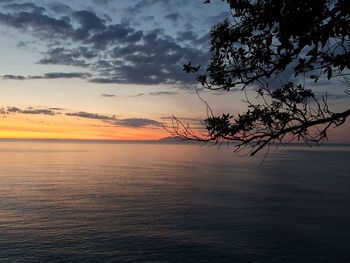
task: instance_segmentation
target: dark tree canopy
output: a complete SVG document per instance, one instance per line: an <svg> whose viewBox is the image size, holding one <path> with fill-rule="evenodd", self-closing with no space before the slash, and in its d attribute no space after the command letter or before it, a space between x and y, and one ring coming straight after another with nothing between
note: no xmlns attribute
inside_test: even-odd
<svg viewBox="0 0 350 263"><path fill-rule="evenodd" d="M219 89L228 90L239 87L244 93L248 87L255 89L258 99L252 102L247 96L248 112L235 116L228 114L214 116L209 109L208 118L203 122L207 131L205 134L194 131L187 125L175 118L173 134L180 138L219 143L226 141L234 143L237 150L248 149L252 155L273 143L281 143L293 141L301 141L308 144L322 144L327 138L328 129L343 124L350 113L350 109L342 112L333 112L328 106L326 97L316 96L313 90L307 87L312 82L327 81L339 79L349 82L350 62L350 0L225 0L230 7L232 16L215 26L211 31L211 60L203 75L198 65L186 64L184 70L197 76L198 81L207 89L215 90ZM204 2L211 4L209 0Z"/></svg>

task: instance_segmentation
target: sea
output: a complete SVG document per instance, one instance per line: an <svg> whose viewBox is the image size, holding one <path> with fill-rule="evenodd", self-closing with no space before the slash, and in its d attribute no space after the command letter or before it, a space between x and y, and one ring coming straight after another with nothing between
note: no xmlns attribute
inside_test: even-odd
<svg viewBox="0 0 350 263"><path fill-rule="evenodd" d="M0 145L0 262L222 262L295 263L350 262L350 145L327 145L312 148L299 145L281 146L276 150L271 150L267 156L250 157L234 154L233 148L191 144L144 142L52 141L31 141L1 140Z"/></svg>

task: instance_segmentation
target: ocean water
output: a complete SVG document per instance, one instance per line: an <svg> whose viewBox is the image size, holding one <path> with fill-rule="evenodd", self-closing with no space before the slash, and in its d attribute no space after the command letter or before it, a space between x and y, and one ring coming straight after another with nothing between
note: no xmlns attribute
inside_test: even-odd
<svg viewBox="0 0 350 263"><path fill-rule="evenodd" d="M298 146L284 147L269 155L262 164L260 158L237 157L230 149L193 145L132 143L0 141L0 262L261 262L350 262L350 146L335 146L312 149Z"/></svg>

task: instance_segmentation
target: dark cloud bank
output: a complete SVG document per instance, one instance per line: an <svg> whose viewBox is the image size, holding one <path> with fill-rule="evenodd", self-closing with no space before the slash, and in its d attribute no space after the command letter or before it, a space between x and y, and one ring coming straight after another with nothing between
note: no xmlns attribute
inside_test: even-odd
<svg viewBox="0 0 350 263"><path fill-rule="evenodd" d="M76 112L69 112L63 113L60 111L67 111L63 108L34 108L30 107L25 109L21 109L17 107L9 106L6 109L1 107L0 112L2 114L18 114L41 115L48 115L52 116L56 115L65 114L66 116L97 120L102 121L102 122L112 126L124 127L135 128L139 128L150 127L157 128L162 127L162 123L155 120L150 119L146 118L130 118L122 119L118 118L114 115L110 116L108 115L104 115L82 111Z"/></svg>
<svg viewBox="0 0 350 263"><path fill-rule="evenodd" d="M8 107L7 109L7 113L17 113L24 114L47 115L53 115L60 114L50 109L35 109L31 108L25 109L24 110L16 107Z"/></svg>
<svg viewBox="0 0 350 263"><path fill-rule="evenodd" d="M75 78L86 79L91 77L92 76L90 73L72 72L68 73L58 72L50 72L52 73L48 73L41 75L30 76L14 75L5 75L4 74L3 79L17 80L34 79L58 79L63 78L68 79Z"/></svg>
<svg viewBox="0 0 350 263"><path fill-rule="evenodd" d="M52 4L48 6L37 6L34 2L21 4L1 1L2 11L0 11L0 24L29 34L39 39L42 43L46 43L47 49L38 63L50 65L66 65L82 67L95 74L91 75L84 73L51 73L41 76L28 77L8 75L4 78L21 80L29 78L41 78L45 79L64 78L83 78L95 83L171 84L185 84L195 81L191 76L187 76L182 70L182 65L190 61L194 64L207 64L209 56L207 48L203 48L208 40L208 36L199 36L193 31L178 32L176 39L166 34L162 28L157 28L147 31L138 29L130 23L125 21L116 24L110 23L106 16L100 16L90 10L75 10L64 4ZM159 2L170 5L170 1L144 0L138 2L127 12L131 14L146 5L151 5ZM163 14L166 19L175 22L182 18L176 13ZM112 0L94 0L102 5L108 4Z"/></svg>
<svg viewBox="0 0 350 263"><path fill-rule="evenodd" d="M154 127L161 127L162 125L161 123L155 120L144 118L134 118L120 119L115 116L100 115L100 114L91 113L80 111L82 112L66 113L67 116L72 116L91 119L100 120L113 126L120 126L132 128Z"/></svg>

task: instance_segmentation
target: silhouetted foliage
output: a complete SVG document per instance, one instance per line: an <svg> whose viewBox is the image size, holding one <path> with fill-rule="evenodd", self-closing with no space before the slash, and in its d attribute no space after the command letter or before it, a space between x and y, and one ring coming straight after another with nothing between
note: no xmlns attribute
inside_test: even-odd
<svg viewBox="0 0 350 263"><path fill-rule="evenodd" d="M309 144L322 144L327 138L328 128L342 125L350 114L350 110L338 113L330 110L327 103L327 97L317 97L313 90L306 87L308 83L329 80L341 77L349 82L350 56L350 0L226 0L230 7L232 16L215 26L211 31L211 59L205 73L201 75L199 66L189 63L184 66L184 72L196 75L199 82L204 87L211 90L227 90L239 87L245 92L248 87L254 88L258 98L254 103L247 98L248 109L246 113L235 116L228 114L214 116L208 104L208 117L203 123L208 133L201 133L192 130L190 126L175 117L173 124L173 134L179 138L208 142L221 143L226 141L235 143L236 151L248 148L253 155L269 144L288 142L297 140ZM210 0L204 2L210 4Z"/></svg>

